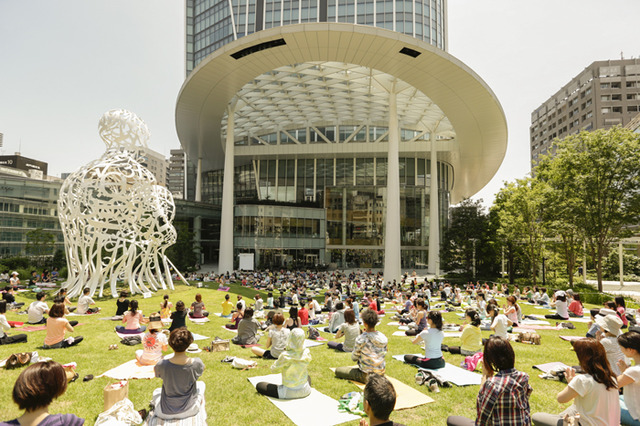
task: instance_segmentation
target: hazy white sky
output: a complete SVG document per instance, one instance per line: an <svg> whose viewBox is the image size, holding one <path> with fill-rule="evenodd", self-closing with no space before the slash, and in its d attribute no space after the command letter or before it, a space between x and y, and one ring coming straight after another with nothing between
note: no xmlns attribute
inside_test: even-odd
<svg viewBox="0 0 640 426"><path fill-rule="evenodd" d="M128 108L145 120L151 131L151 148L168 156L170 149L179 147L174 120L175 100L184 79L184 9L182 0L0 0L0 132L4 134L3 155L19 151L25 156L48 162L50 175L72 171L101 155L105 148L97 134L97 123L102 113L113 108ZM638 26L640 0L449 0L448 21L449 52L470 67L488 83L502 104L509 127L509 147L501 168L492 181L478 195L489 205L504 181L522 177L529 172L530 161L528 136L531 112L593 61L618 58L640 57L640 40Z"/></svg>

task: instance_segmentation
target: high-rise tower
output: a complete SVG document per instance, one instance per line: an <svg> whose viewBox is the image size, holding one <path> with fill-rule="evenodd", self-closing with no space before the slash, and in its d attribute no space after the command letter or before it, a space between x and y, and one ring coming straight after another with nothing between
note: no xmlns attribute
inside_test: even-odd
<svg viewBox="0 0 640 426"><path fill-rule="evenodd" d="M298 266L329 263L342 267L382 267L387 280L398 278L402 269L422 268L438 273L440 229L446 221L448 205L478 192L496 172L506 152L506 121L499 102L489 88L473 71L447 53L446 0L401 1L397 0L280 0L186 0L187 78L179 95L176 110L177 129L182 146L196 163L203 201L222 203L220 270L232 270L235 253L255 252L258 266Z"/></svg>

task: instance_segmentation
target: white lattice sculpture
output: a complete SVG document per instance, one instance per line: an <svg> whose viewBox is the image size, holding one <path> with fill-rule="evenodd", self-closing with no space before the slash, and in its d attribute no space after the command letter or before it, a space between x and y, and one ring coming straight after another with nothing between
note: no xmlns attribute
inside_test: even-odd
<svg viewBox="0 0 640 426"><path fill-rule="evenodd" d="M97 289L102 297L105 282L109 282L112 296L117 297L116 286L118 279L124 279L128 284L132 293L169 288L174 288L170 270L172 266L164 251L176 241L176 231L172 224L175 212L175 207L171 193L165 188L158 185L154 175L136 160L137 147L147 147L149 132L145 123L134 114L125 110L111 110L103 115L99 123L99 134L107 146L106 152L98 159L77 170L64 181L59 195L59 218L65 241L68 270L68 280L64 285L71 297L80 295L84 287L89 287L93 296ZM180 273L174 268L181 280L186 282Z"/></svg>

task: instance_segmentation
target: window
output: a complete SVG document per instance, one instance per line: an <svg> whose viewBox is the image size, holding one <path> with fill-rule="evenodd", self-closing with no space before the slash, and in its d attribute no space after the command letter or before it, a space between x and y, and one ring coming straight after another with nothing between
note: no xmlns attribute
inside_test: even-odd
<svg viewBox="0 0 640 426"><path fill-rule="evenodd" d="M632 105L634 106L628 106L627 108L627 112L637 112L638 110L638 106L636 105Z"/></svg>
<svg viewBox="0 0 640 426"><path fill-rule="evenodd" d="M610 88L610 84L608 83L601 83L600 86L601 89L608 89Z"/></svg>

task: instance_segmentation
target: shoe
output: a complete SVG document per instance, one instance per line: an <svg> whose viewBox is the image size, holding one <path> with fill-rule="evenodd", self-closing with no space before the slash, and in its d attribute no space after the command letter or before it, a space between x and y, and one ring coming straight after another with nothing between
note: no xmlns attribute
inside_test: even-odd
<svg viewBox="0 0 640 426"><path fill-rule="evenodd" d="M68 381L70 382L74 382L78 379L79 375L78 373L75 373L72 379Z"/></svg>
<svg viewBox="0 0 640 426"><path fill-rule="evenodd" d="M427 385L430 390L431 391L435 393L439 393L440 391L437 381L434 377L427 382Z"/></svg>
<svg viewBox="0 0 640 426"><path fill-rule="evenodd" d="M88 375L83 378L83 382L87 382L94 379L94 376L92 375Z"/></svg>

